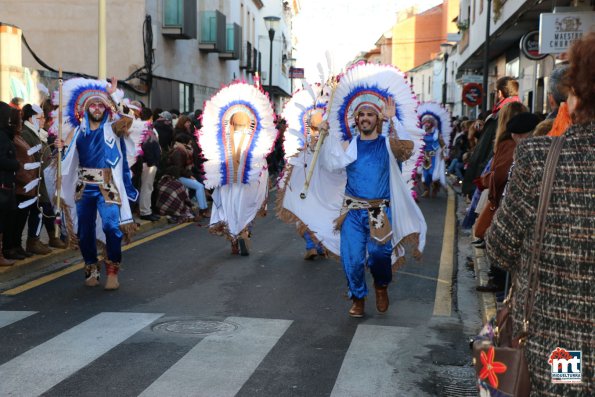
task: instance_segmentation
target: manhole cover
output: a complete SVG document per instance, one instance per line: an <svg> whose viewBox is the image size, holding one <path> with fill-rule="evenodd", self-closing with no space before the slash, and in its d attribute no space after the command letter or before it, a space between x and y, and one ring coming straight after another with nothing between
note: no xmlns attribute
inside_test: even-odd
<svg viewBox="0 0 595 397"><path fill-rule="evenodd" d="M228 321L193 320L174 320L157 324L151 328L156 332L203 336L213 334L229 334L234 332L239 328L238 324Z"/></svg>

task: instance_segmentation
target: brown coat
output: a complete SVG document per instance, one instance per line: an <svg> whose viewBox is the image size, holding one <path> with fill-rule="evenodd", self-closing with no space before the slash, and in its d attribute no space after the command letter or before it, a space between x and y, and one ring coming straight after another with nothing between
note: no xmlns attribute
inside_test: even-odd
<svg viewBox="0 0 595 397"><path fill-rule="evenodd" d="M36 197L39 188L37 187L25 193L24 187L30 182L37 178L39 173L39 169L27 170L24 169L24 163L32 163L36 161L33 155L28 155L27 152L30 148L30 147L21 135L15 135L14 139L14 143L16 150L16 158L19 163L19 168L16 173L15 188L16 186L15 192L17 195L21 195L29 197Z"/></svg>
<svg viewBox="0 0 595 397"><path fill-rule="evenodd" d="M552 189L550 204L546 213L542 253L537 262L539 285L536 291L528 291L528 265L533 242L539 191L547 155L551 145L551 138L543 137L526 139L518 145L515 155L515 165L503 200L486 235L487 254L492 264L511 271L513 275L513 294L512 311L514 332L519 333L524 310L523 305L528 294L537 294L529 326L526 352L533 390L531 396L595 396L595 141L595 121L588 124L572 126L567 132L557 167ZM548 360L551 354L557 347L582 351L582 384L552 384L551 379L551 369Z"/></svg>

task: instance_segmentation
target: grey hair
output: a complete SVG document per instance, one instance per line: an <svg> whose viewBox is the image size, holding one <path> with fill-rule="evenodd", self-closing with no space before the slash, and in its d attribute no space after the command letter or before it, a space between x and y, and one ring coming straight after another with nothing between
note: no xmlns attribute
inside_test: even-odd
<svg viewBox="0 0 595 397"><path fill-rule="evenodd" d="M549 77L548 86L548 91L552 96L555 102L559 105L567 100L567 91L563 85L563 80L565 75L568 70L568 65L561 65L563 66L556 67L551 73Z"/></svg>

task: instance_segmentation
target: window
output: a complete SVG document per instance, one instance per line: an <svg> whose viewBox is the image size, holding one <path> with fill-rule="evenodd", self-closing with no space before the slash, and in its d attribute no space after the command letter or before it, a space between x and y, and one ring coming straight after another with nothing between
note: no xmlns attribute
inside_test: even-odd
<svg viewBox="0 0 595 397"><path fill-rule="evenodd" d="M184 113L192 111L193 102L192 89L191 84L183 83L179 83L179 108L180 112L184 112Z"/></svg>
<svg viewBox="0 0 595 397"><path fill-rule="evenodd" d="M178 39L195 39L197 30L196 27L196 10L197 4L196 0L163 0L163 20L162 33L163 35Z"/></svg>
<svg viewBox="0 0 595 397"><path fill-rule="evenodd" d="M226 19L225 15L218 11L202 11L200 14L200 24L201 26L200 31L199 50L207 52L220 52L225 51L226 45Z"/></svg>
<svg viewBox="0 0 595 397"><path fill-rule="evenodd" d="M234 24L228 24L226 30L226 43L225 50L219 54L219 57L230 60L235 60L240 59L242 38L242 33L241 28L238 24L232 23Z"/></svg>

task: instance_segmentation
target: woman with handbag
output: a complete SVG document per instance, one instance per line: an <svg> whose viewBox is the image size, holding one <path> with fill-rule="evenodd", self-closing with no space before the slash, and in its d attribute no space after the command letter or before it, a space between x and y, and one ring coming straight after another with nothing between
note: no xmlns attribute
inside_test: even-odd
<svg viewBox="0 0 595 397"><path fill-rule="evenodd" d="M529 138L520 143L515 152L515 165L502 203L486 236L487 254L492 264L513 272L513 293L511 305L513 335L524 335L524 351L530 376L531 396L590 396L595 394L595 350L593 345L595 324L595 186L595 73L595 33L590 33L573 45L569 53L570 66L565 83L569 88L568 106L573 122L561 142L557 167L545 167L545 160L552 147L553 137ZM549 205L544 205L540 216L541 222L537 224L538 205L541 197L549 197ZM550 174L553 181L546 191L541 192L542 176ZM577 383L566 383L572 376Z"/></svg>
<svg viewBox="0 0 595 397"><path fill-rule="evenodd" d="M16 152L13 140L14 136L13 125L18 121L18 109L11 108L8 104L0 101L0 266L12 266L16 261L5 258L3 254L3 245L5 226L7 225L10 213L16 210L16 202L14 189L15 183L15 174L19 167L19 163L16 159Z"/></svg>

